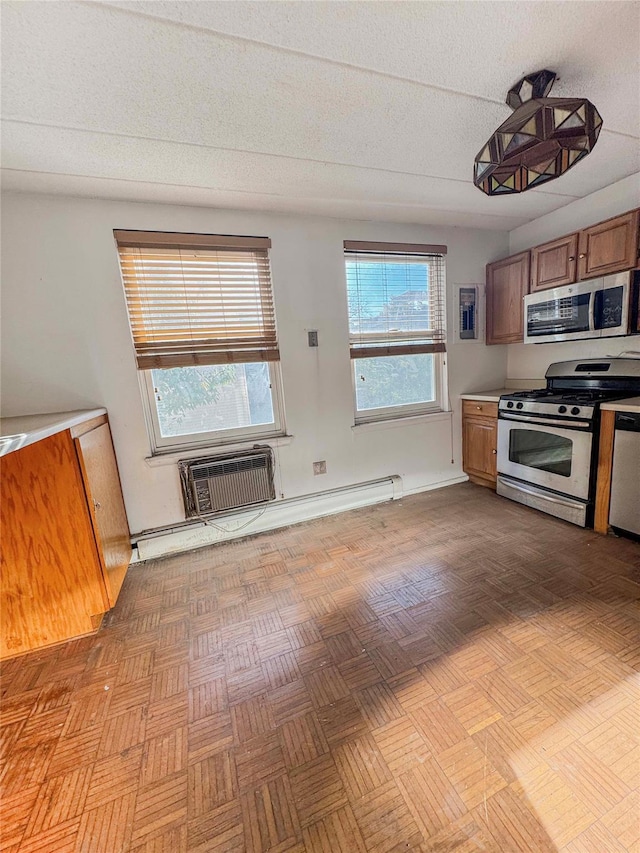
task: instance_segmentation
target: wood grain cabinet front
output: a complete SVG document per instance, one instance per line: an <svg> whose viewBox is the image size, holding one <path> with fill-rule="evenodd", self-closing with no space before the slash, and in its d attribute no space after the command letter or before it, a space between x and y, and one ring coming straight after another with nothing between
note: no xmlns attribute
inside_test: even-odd
<svg viewBox="0 0 640 853"><path fill-rule="evenodd" d="M531 291L534 292L566 285L576 282L578 246L578 234L576 233L531 249Z"/></svg>
<svg viewBox="0 0 640 853"><path fill-rule="evenodd" d="M614 218L599 223L581 231L579 236L578 259L578 275L580 280L587 279L622 271L635 267L638 259L638 243L639 211L636 209Z"/></svg>
<svg viewBox="0 0 640 853"><path fill-rule="evenodd" d="M523 341L524 314L521 301L527 293L565 286L580 280L586 280L632 269L639 265L640 209L635 209L577 232L534 247L530 251L509 257L487 265L486 288L486 344L518 343Z"/></svg>
<svg viewBox="0 0 640 853"><path fill-rule="evenodd" d="M113 445L108 424L105 423L75 438L77 452L83 476L89 511L91 515L94 534L96 538L110 608L115 605L131 556L130 536Z"/></svg>
<svg viewBox="0 0 640 853"><path fill-rule="evenodd" d="M495 489L497 478L497 403L489 402L478 402L464 400L463 405L462 430L463 438L463 469L472 482Z"/></svg>
<svg viewBox="0 0 640 853"><path fill-rule="evenodd" d="M2 548L0 558L0 659L91 632L98 626L103 615L115 602L131 556L128 527L108 423L103 416L87 430L65 430L7 455L0 460L2 483Z"/></svg>
<svg viewBox="0 0 640 853"><path fill-rule="evenodd" d="M486 341L487 345L498 344L518 343L524 340L524 313L523 300L529 289L530 261L529 251L486 265Z"/></svg>

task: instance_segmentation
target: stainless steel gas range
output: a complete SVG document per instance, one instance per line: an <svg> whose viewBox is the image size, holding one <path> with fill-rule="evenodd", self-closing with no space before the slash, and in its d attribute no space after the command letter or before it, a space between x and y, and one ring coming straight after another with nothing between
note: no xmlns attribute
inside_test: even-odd
<svg viewBox="0 0 640 853"><path fill-rule="evenodd" d="M502 396L499 402L497 464L498 473L497 492L503 496L538 509L581 526L592 526L601 403L640 394L640 359L618 358L606 358L552 363L545 375L547 385L544 389L516 392Z"/></svg>

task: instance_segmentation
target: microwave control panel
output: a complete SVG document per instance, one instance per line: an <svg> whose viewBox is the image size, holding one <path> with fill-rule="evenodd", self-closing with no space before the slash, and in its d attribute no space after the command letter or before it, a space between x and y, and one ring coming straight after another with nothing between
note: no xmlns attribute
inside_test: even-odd
<svg viewBox="0 0 640 853"><path fill-rule="evenodd" d="M623 314L624 287L619 287L607 288L596 293L596 316L600 319L596 326L603 329L616 328L622 324Z"/></svg>

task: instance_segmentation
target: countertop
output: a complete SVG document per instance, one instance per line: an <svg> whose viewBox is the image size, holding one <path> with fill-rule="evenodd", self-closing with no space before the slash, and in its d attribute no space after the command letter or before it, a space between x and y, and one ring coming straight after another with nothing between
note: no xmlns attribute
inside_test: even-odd
<svg viewBox="0 0 640 853"><path fill-rule="evenodd" d="M497 402L501 396L512 392L514 389L500 389L498 390L492 390L474 393L464 393L460 395L462 400L488 401Z"/></svg>
<svg viewBox="0 0 640 853"><path fill-rule="evenodd" d="M530 390L536 388L543 388L546 384L545 380L534 380L528 381L506 380L511 386L494 390L464 393L460 395L461 399L481 401L485 401L498 402L500 397L518 390Z"/></svg>
<svg viewBox="0 0 640 853"><path fill-rule="evenodd" d="M601 404L601 410L606 411L640 413L640 396L639 396L613 402L605 403Z"/></svg>
<svg viewBox="0 0 640 853"><path fill-rule="evenodd" d="M55 434L71 428L93 418L106 414L106 408L96 408L94 409L20 416L0 419L0 456L13 452Z"/></svg>

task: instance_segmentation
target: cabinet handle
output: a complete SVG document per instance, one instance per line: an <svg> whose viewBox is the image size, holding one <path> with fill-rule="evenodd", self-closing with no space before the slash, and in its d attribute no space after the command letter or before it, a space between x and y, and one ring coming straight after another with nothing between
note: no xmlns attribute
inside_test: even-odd
<svg viewBox="0 0 640 853"><path fill-rule="evenodd" d="M496 455L497 453L497 449L493 449L492 452L493 455Z"/></svg>
<svg viewBox="0 0 640 853"><path fill-rule="evenodd" d="M585 253L583 253L579 255L579 258L582 259L586 257Z"/></svg>
<svg viewBox="0 0 640 853"><path fill-rule="evenodd" d="M99 510L101 507L101 506L100 502L94 501L94 508L95 510Z"/></svg>
<svg viewBox="0 0 640 853"><path fill-rule="evenodd" d="M481 405L477 405L476 408L478 410L482 411L482 407L483 408Z"/></svg>
<svg viewBox="0 0 640 853"><path fill-rule="evenodd" d="M575 256L569 256L568 260L570 261L570 262L575 260Z"/></svg>

